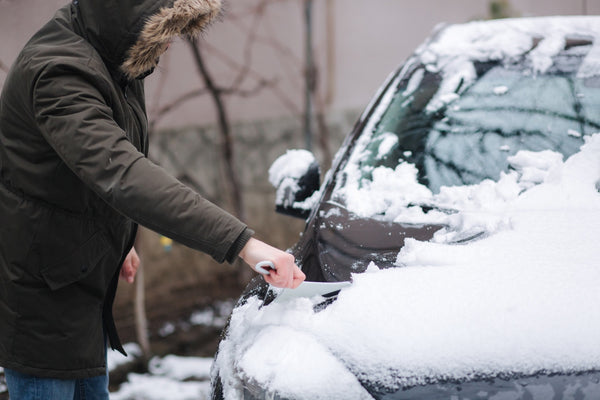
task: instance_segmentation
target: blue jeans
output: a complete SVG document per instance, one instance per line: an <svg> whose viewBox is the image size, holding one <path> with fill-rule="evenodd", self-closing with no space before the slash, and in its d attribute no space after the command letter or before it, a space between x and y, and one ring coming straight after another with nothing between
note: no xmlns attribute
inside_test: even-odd
<svg viewBox="0 0 600 400"><path fill-rule="evenodd" d="M6 382L8 387L9 395L10 400L109 400L109 394L108 385L109 381L108 366L106 362L107 352L107 343L105 338L105 354L106 374L89 378L77 379L66 379L44 378L21 373L10 369L4 369Z"/></svg>
<svg viewBox="0 0 600 400"><path fill-rule="evenodd" d="M108 383L108 374L91 378L66 380L62 379L47 378L43 378L21 373L10 369L5 369L5 376L8 388L10 400L109 400Z"/></svg>

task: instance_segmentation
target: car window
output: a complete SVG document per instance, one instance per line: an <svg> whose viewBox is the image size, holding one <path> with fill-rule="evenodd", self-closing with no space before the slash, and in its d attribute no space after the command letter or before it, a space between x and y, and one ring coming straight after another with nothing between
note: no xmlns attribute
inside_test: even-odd
<svg viewBox="0 0 600 400"><path fill-rule="evenodd" d="M377 122L366 125L372 130L362 132L370 138L359 142L351 157L360 171L359 186L369 181L375 168L383 166L393 169L404 162L416 165L418 182L427 187L434 193L438 193L441 187L478 183L486 179L498 180L502 171L508 170L507 158L522 150L536 151L547 150L557 151L567 157L578 151L583 142L583 136L600 131L600 94L598 77L578 78L577 71L592 46L583 41L578 45L568 46L552 58L553 64L542 73L537 73L534 65L524 59L505 61L473 62L471 74L475 76L471 83L451 82L456 88L453 92L442 94L449 80L461 78L459 73L456 77L437 71L429 71L425 65L417 65L392 88L393 96L384 112L376 114ZM339 182L348 182L346 176Z"/></svg>

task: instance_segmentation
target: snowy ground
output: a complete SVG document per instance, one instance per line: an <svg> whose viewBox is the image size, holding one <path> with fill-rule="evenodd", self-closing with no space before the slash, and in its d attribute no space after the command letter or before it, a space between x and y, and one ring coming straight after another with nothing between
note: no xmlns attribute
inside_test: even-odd
<svg viewBox="0 0 600 400"><path fill-rule="evenodd" d="M128 382L124 383L117 392L111 393L111 400L202 400L210 398L210 370L213 358L181 357L170 355L162 358L156 357L149 362L149 374L139 374L131 373L128 377ZM109 357L109 368L111 369L128 360L117 352L110 352ZM133 355L139 354L139 348L134 344L126 344L126 351Z"/></svg>
<svg viewBox="0 0 600 400"><path fill-rule="evenodd" d="M118 391L111 393L111 400L202 400L210 398L210 370L213 360L212 358L184 357L170 355L163 357L156 357L150 360L148 374L129 373L127 382L121 385ZM234 300L215 303L212 308L197 311L187 320L171 323L167 323L160 329L159 336L167 337L179 329L185 330L191 325L202 325L223 328L234 305ZM116 351L108 351L108 362L109 370L113 370L124 363L130 362L132 358L141 355L140 347L134 343L128 343L123 347L130 356L126 358Z"/></svg>

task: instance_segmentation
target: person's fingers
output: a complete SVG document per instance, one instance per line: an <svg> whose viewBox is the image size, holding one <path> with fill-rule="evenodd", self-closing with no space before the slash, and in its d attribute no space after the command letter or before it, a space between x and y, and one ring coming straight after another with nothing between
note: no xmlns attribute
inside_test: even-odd
<svg viewBox="0 0 600 400"><path fill-rule="evenodd" d="M271 274L265 277L267 282L276 287L285 288L289 288L288 280L289 280L283 267L278 268L280 269L275 269L275 271L272 271Z"/></svg>
<svg viewBox="0 0 600 400"><path fill-rule="evenodd" d="M282 268L282 275L283 285L287 288L291 288L293 283L293 270L298 267L296 266L294 256L288 253L284 253L286 254L282 258L281 262Z"/></svg>
<svg viewBox="0 0 600 400"><path fill-rule="evenodd" d="M140 265L140 259L136 251L134 250L132 253L132 255L131 264L135 272L136 270L136 273Z"/></svg>
<svg viewBox="0 0 600 400"><path fill-rule="evenodd" d="M128 269L127 270L127 282L129 283L133 283L137 270L137 268L133 265L135 265L133 260L132 260L129 265Z"/></svg>
<svg viewBox="0 0 600 400"><path fill-rule="evenodd" d="M289 274L288 287L293 288L294 286L294 270L298 267L294 264L290 269Z"/></svg>
<svg viewBox="0 0 600 400"><path fill-rule="evenodd" d="M273 286L282 288L286 287L285 282L283 276L283 271L281 266L279 266L275 265L275 269L271 270L270 269L270 274L264 277L265 281Z"/></svg>
<svg viewBox="0 0 600 400"><path fill-rule="evenodd" d="M287 288L291 287L292 275L291 271L291 267L287 263L282 269L282 282L283 286Z"/></svg>
<svg viewBox="0 0 600 400"><path fill-rule="evenodd" d="M274 270L270 270L270 274L263 277L265 281L275 287L288 288L295 288L306 278L295 263L295 258L292 254L282 251L256 239L251 238L244 247L240 253L241 258L254 269L257 263L264 261L268 261L272 262L274 266Z"/></svg>
<svg viewBox="0 0 600 400"><path fill-rule="evenodd" d="M131 264L131 260L127 257L124 262L122 266L121 272L120 274L123 279L129 282L130 282L131 278L131 272L132 268Z"/></svg>
<svg viewBox="0 0 600 400"><path fill-rule="evenodd" d="M279 264L273 272L272 270L270 275L265 276L265 281L274 286L284 288L296 288L304 281L305 275L297 266L294 262L289 262L289 259L287 263Z"/></svg>
<svg viewBox="0 0 600 400"><path fill-rule="evenodd" d="M137 270L140 265L140 260L138 255L134 248L132 248L126 257L123 263L120 274L121 278L125 280L129 283L133 283Z"/></svg>
<svg viewBox="0 0 600 400"><path fill-rule="evenodd" d="M133 283L135 273L131 262L130 262L125 270L125 277L128 283Z"/></svg>
<svg viewBox="0 0 600 400"><path fill-rule="evenodd" d="M295 268L294 271L293 275L292 288L297 288L306 278L305 274L298 268Z"/></svg>
<svg viewBox="0 0 600 400"><path fill-rule="evenodd" d="M264 280L271 285L275 287L282 287L278 282L273 273L272 274L264 276Z"/></svg>

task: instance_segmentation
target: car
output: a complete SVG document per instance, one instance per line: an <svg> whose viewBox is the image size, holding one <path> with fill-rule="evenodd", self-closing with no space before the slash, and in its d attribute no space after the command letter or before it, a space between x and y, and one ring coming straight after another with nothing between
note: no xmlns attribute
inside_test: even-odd
<svg viewBox="0 0 600 400"><path fill-rule="evenodd" d="M218 349L212 371L212 399L566 399L600 399L600 181L600 16L509 19L440 26L385 82L342 145L322 183L315 157L307 150L291 150L273 163L269 178L277 188L277 211L306 219L305 231L291 251L310 282L352 282L332 296L288 295L294 291L271 288L259 276L250 283L232 313Z"/></svg>

